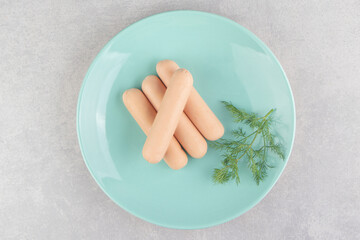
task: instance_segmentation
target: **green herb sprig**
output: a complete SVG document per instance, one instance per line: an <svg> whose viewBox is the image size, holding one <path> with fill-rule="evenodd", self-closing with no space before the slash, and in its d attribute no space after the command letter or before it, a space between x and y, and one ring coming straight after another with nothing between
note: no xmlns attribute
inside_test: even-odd
<svg viewBox="0 0 360 240"><path fill-rule="evenodd" d="M237 184L241 183L238 171L238 164L240 160L247 161L249 170L251 170L253 177L257 184L264 180L267 175L268 169L273 167L268 163L269 159L268 152L270 151L283 160L285 159L283 146L274 134L271 133L273 121L273 114L276 109L271 109L265 116L261 117L254 113L248 113L235 107L231 102L222 101L228 111L232 114L234 122L239 123L243 123L249 126L253 131L252 133L248 134L240 127L232 132L233 139L220 139L217 141L210 143L210 146L223 152L222 167L214 169L212 178L215 183L222 184L234 179Z"/></svg>

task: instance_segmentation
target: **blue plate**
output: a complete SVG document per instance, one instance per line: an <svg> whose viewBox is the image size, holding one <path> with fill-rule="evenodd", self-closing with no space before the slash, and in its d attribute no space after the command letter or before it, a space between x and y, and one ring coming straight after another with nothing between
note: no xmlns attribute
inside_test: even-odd
<svg viewBox="0 0 360 240"><path fill-rule="evenodd" d="M104 47L93 62L84 80L78 101L77 120L77 129L81 150L88 169L104 192L121 207L134 215L153 223L170 228L192 229L208 227L228 221L249 210L267 194L281 175L291 151L295 132L295 115L294 102L289 83L281 66L268 47L249 31L231 20L216 15L193 11L174 11L151 16L132 25L119 33ZM246 110L264 114L271 108L275 108L278 122L275 129L284 142L286 149L286 161L274 161L275 168L270 170L267 179L257 187L245 162L240 164L240 174L241 182L239 186L234 183L223 185L214 185L211 179L212 169L220 166L221 154L211 148L202 160L189 158L188 166L178 171L171 170L163 161L153 165L144 160L141 154L145 136L122 102L122 93L129 88L140 88L142 80L149 74L156 74L155 67L157 62L164 59L172 59L182 67L189 69L193 75L195 87L225 126L225 138L234 127L231 117L219 101L223 100L230 101L237 106Z"/></svg>

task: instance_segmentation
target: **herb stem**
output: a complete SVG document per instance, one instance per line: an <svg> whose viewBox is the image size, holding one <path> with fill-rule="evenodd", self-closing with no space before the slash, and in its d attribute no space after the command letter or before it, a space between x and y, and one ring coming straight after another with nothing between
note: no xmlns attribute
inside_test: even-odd
<svg viewBox="0 0 360 240"><path fill-rule="evenodd" d="M266 121L268 116L275 110L273 109L272 109L263 117L264 119L261 124L261 127L260 127L254 132L245 138L251 137L250 136L254 134L255 134L255 135L252 141L248 146L246 150L240 157L236 159L236 163L237 162L246 154L247 154L247 153L252 146L255 141L256 138L259 133L261 132L262 128Z"/></svg>
<svg viewBox="0 0 360 240"><path fill-rule="evenodd" d="M256 131L247 136L241 139L241 141L248 139L248 138L256 133Z"/></svg>
<svg viewBox="0 0 360 240"><path fill-rule="evenodd" d="M275 110L273 109L271 109L263 118L267 119L266 118Z"/></svg>
<svg viewBox="0 0 360 240"><path fill-rule="evenodd" d="M236 159L236 163L237 162L246 154L247 154L247 153L252 146L252 145L254 142L259 132L259 130L255 131L257 132L253 132L257 134L255 135L252 141L248 146L246 150L240 157Z"/></svg>

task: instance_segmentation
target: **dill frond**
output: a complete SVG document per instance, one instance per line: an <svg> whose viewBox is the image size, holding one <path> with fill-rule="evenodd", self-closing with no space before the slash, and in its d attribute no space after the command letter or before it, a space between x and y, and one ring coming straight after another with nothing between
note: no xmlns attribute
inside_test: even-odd
<svg viewBox="0 0 360 240"><path fill-rule="evenodd" d="M240 182L240 177L238 173L238 164L240 160L247 161L248 168L251 170L253 177L257 185L266 178L268 169L273 167L268 162L268 152L270 151L284 161L285 158L283 145L279 143L275 135L271 133L271 129L273 122L273 114L276 109L271 109L265 116L261 117L254 113L248 113L243 110L237 108L230 102L222 101L226 109L232 114L234 122L248 125L253 131L252 133L248 134L240 127L232 131L232 135L234 139L220 139L217 141L210 143L210 147L222 151L223 153L222 167L214 169L213 176L212 176L214 183L222 184L234 179L238 185ZM259 146L255 146L255 140L261 137Z"/></svg>

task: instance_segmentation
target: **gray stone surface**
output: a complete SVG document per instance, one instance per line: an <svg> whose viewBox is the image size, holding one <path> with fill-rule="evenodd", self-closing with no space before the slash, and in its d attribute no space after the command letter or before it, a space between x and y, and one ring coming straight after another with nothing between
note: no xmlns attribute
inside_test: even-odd
<svg viewBox="0 0 360 240"><path fill-rule="evenodd" d="M58 1L24 1L0 0L0 239L230 239L360 239L360 159L359 155L360 129L360 0L253 1L185 0L163 1L159 0L91 1L62 0ZM207 229L197 230L176 230L163 228L134 217L117 206L102 192L90 175L82 159L77 141L75 122L77 96L84 76L90 64L100 49L117 33L128 25L153 14L175 9L192 9L215 13L232 19L254 32L274 51L285 69L293 89L297 110L297 131L293 152L284 173L274 188L262 202L241 217L227 223Z"/></svg>

